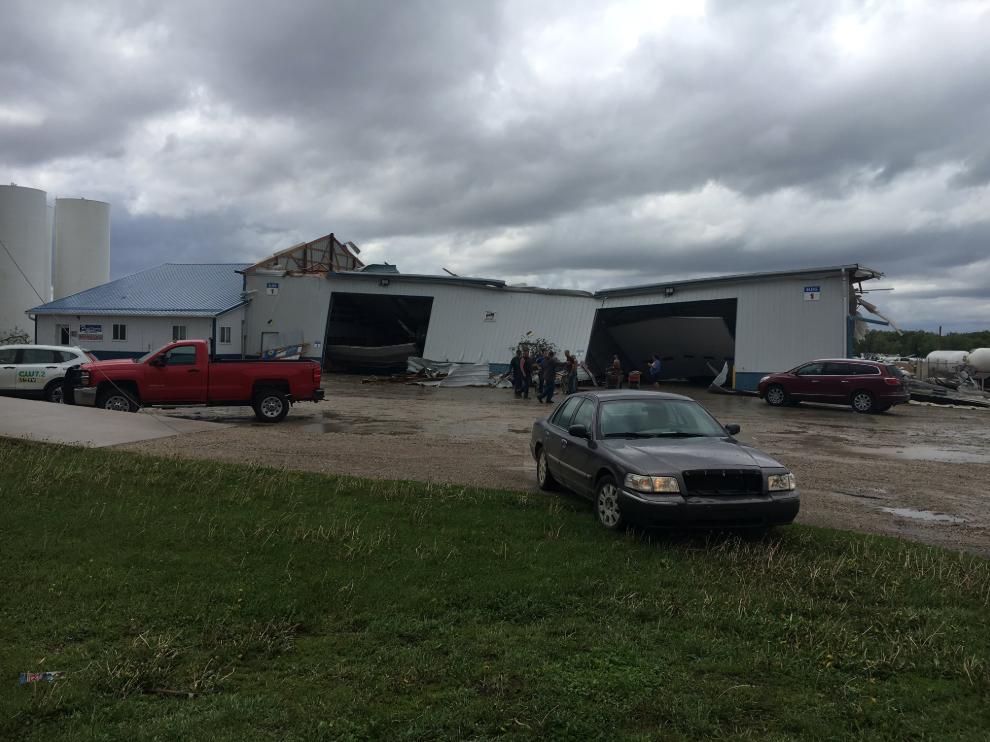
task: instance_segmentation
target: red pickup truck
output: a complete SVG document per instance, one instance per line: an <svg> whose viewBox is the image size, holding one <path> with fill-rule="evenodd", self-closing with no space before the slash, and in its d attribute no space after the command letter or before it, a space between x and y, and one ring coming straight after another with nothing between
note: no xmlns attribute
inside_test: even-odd
<svg viewBox="0 0 990 742"><path fill-rule="evenodd" d="M252 406L258 419L264 422L279 422L285 417L291 404L300 401L319 401L323 399L320 365L313 361L293 361L211 360L207 340L192 340L172 343L136 359L110 360L84 364L67 374L63 389L65 403L91 405L106 409L136 412L142 406L208 405L213 406Z"/></svg>

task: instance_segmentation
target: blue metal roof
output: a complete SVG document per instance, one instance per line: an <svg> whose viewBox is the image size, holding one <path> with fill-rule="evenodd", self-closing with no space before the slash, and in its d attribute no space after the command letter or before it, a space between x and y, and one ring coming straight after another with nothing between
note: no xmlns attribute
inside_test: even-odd
<svg viewBox="0 0 990 742"><path fill-rule="evenodd" d="M29 314L71 314L173 316L216 316L242 304L243 277L237 272L251 266L242 263L205 264L168 263L68 296L28 310Z"/></svg>

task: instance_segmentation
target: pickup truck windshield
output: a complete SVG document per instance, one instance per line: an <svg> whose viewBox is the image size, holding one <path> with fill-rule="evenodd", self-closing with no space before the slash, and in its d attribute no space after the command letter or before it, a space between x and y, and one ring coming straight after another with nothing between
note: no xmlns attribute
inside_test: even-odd
<svg viewBox="0 0 990 742"><path fill-rule="evenodd" d="M602 436L606 438L699 437L726 436L726 431L697 402L682 400L637 400L610 400L601 405L599 421Z"/></svg>
<svg viewBox="0 0 990 742"><path fill-rule="evenodd" d="M145 362L158 353L160 349L156 349L145 354L137 358L132 359L134 363L143 363Z"/></svg>

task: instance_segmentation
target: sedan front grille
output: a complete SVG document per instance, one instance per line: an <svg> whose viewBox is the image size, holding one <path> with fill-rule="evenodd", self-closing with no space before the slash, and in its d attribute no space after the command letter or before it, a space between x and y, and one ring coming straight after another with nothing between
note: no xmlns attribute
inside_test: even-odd
<svg viewBox="0 0 990 742"><path fill-rule="evenodd" d="M683 472L684 479L688 495L701 496L736 495L758 495L763 493L763 479L762 474L759 470L745 469L713 469L711 470L696 470Z"/></svg>

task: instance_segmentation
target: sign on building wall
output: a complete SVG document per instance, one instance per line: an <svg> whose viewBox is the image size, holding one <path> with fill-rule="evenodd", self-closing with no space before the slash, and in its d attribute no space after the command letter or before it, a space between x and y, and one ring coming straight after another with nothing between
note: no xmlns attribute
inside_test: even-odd
<svg viewBox="0 0 990 742"><path fill-rule="evenodd" d="M821 296L821 288L818 284L813 286L804 286L804 299L807 301L819 301Z"/></svg>
<svg viewBox="0 0 990 742"><path fill-rule="evenodd" d="M493 311L485 311L484 322L495 322L496 313Z"/></svg>
<svg viewBox="0 0 990 742"><path fill-rule="evenodd" d="M81 341L103 341L103 335L102 324L81 324L79 329L78 338Z"/></svg>
<svg viewBox="0 0 990 742"><path fill-rule="evenodd" d="M279 290L279 282L266 282L266 293L269 295L277 295Z"/></svg>

